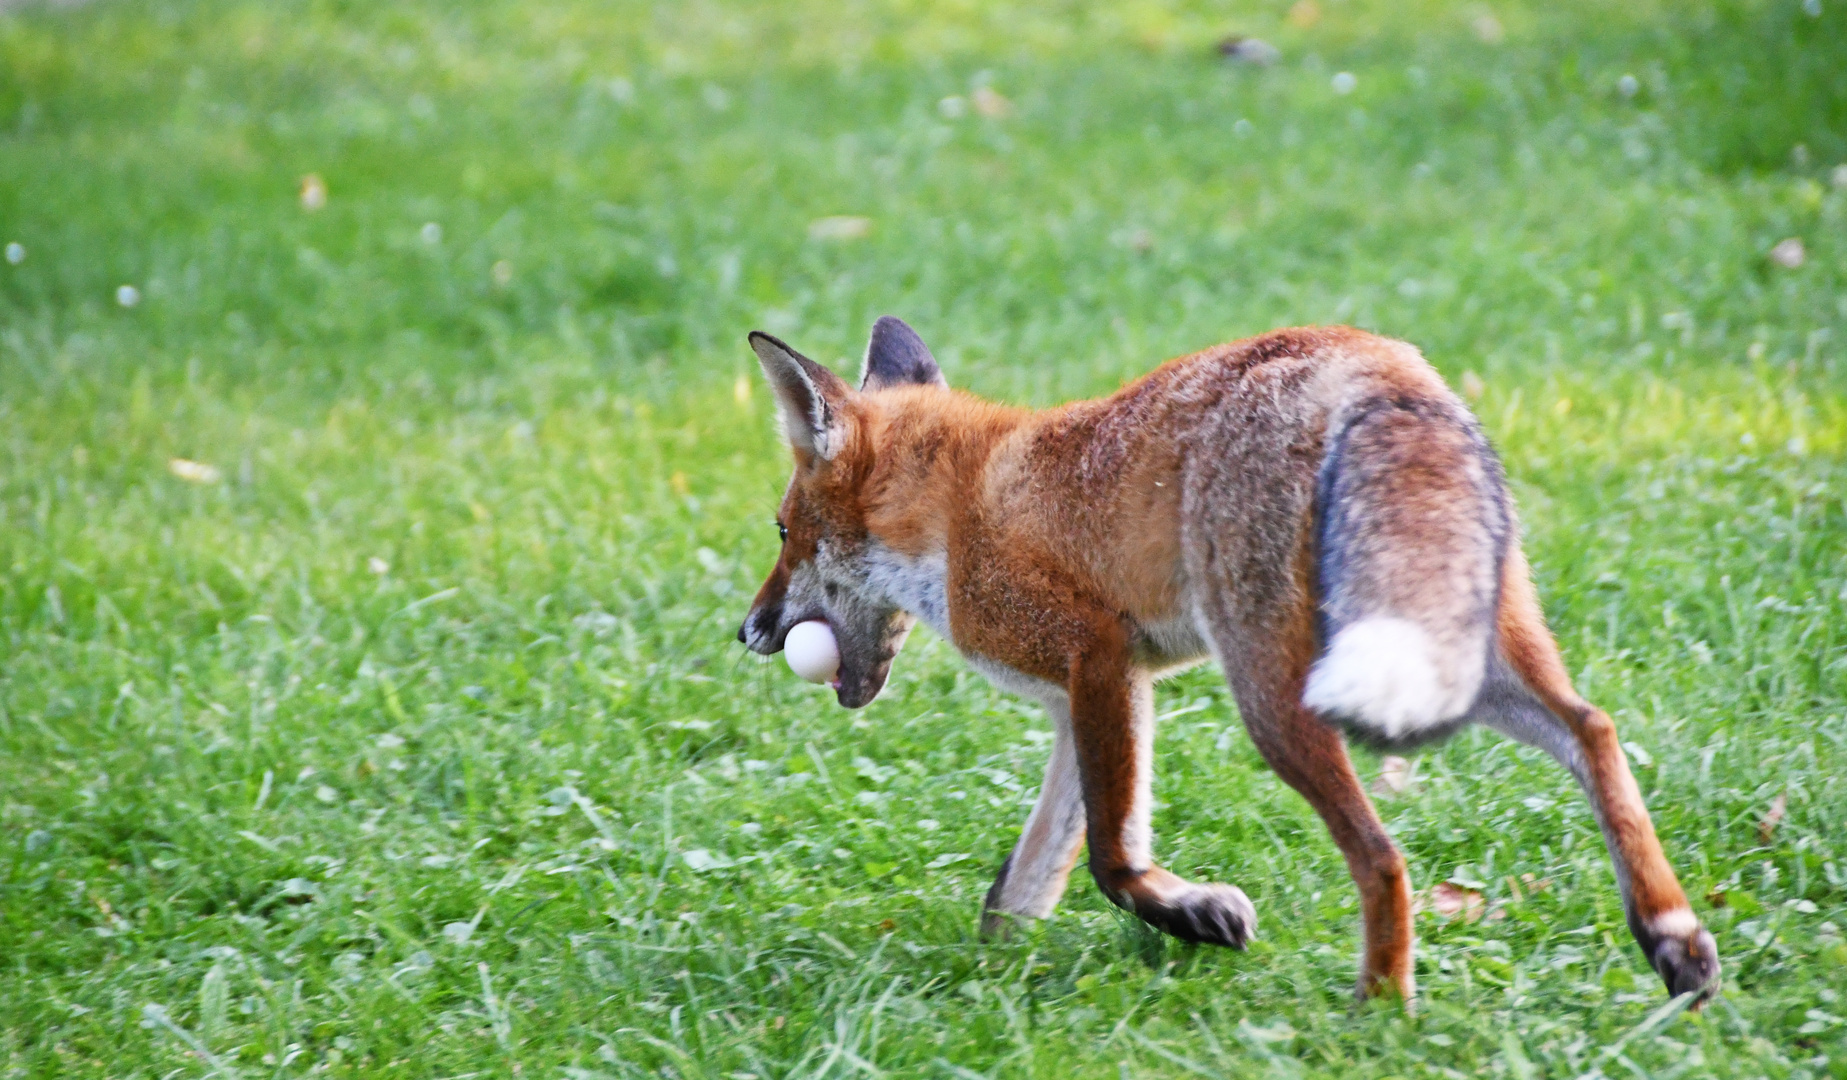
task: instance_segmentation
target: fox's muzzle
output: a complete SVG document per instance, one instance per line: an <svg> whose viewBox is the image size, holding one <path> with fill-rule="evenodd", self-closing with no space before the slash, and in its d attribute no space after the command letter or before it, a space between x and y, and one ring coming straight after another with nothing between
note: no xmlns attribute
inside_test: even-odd
<svg viewBox="0 0 1847 1080"><path fill-rule="evenodd" d="M911 621L908 616L881 615L874 619L848 619L804 604L793 618L785 598L754 607L740 625L736 638L753 652L767 656L782 652L790 627L809 619L826 620L838 636L841 658L839 673L833 685L840 705L853 710L871 703L883 689L897 654L909 632Z"/></svg>
<svg viewBox="0 0 1847 1080"><path fill-rule="evenodd" d="M742 622L736 638L753 651L766 656L781 651L787 628L782 619L782 603L774 603L753 609Z"/></svg>

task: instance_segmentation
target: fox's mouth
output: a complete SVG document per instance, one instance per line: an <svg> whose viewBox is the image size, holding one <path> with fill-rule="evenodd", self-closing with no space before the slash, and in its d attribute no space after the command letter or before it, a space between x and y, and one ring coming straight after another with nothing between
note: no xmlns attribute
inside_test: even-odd
<svg viewBox="0 0 1847 1080"><path fill-rule="evenodd" d="M773 656L783 651L788 633L796 625L805 621L817 620L827 622L831 628L833 623L826 613L816 609L791 618L786 616L781 605L755 609L745 618L737 634L737 640L752 651L764 656Z"/></svg>
<svg viewBox="0 0 1847 1080"><path fill-rule="evenodd" d="M857 709L869 704L878 697L887 683L893 665L914 623L907 617L888 631L869 664L860 664L843 648L841 667L834 684L839 704L844 708Z"/></svg>
<svg viewBox="0 0 1847 1080"><path fill-rule="evenodd" d="M886 684L892 664L892 657L887 656L863 671L843 658L840 672L830 685L836 693L839 706L849 709L862 708L876 699Z"/></svg>
<svg viewBox="0 0 1847 1080"><path fill-rule="evenodd" d="M783 651L789 631L801 622L815 620L826 622L836 635L841 660L834 678L826 684L834 691L840 707L858 710L877 698L886 685L892 665L911 629L911 619L887 620L881 628L868 633L855 632L862 620L840 619L821 609L804 607L793 617L780 604L753 610L741 624L737 637L746 647L760 655L771 656Z"/></svg>

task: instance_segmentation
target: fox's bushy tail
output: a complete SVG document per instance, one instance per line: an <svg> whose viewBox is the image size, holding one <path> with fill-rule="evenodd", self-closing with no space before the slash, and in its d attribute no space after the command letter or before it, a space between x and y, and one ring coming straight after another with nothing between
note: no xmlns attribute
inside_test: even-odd
<svg viewBox="0 0 1847 1080"><path fill-rule="evenodd" d="M1320 654L1309 671L1303 703L1361 740L1378 745L1410 745L1443 736L1462 723L1481 688L1494 643L1502 567L1515 528L1501 466L1474 418L1455 398L1385 394L1359 401L1333 418L1317 491Z"/></svg>

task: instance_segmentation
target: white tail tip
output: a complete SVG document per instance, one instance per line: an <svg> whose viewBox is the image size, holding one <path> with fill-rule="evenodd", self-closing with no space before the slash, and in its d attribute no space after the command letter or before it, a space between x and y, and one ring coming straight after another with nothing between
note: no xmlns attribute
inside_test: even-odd
<svg viewBox="0 0 1847 1080"><path fill-rule="evenodd" d="M1446 677L1440 665L1436 644L1420 626L1403 618L1377 617L1360 620L1338 631L1310 672L1303 693L1303 704L1318 713L1339 717L1375 730L1387 739L1398 740L1453 719L1468 708L1480 683L1479 671L1474 679Z"/></svg>

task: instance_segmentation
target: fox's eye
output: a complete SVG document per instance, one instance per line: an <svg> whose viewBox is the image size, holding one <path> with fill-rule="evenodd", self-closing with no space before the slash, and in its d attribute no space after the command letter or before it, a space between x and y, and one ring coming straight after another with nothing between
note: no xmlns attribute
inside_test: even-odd
<svg viewBox="0 0 1847 1080"><path fill-rule="evenodd" d="M786 544L788 537L788 530L786 526L780 522L776 522L779 533L780 540Z"/></svg>

